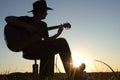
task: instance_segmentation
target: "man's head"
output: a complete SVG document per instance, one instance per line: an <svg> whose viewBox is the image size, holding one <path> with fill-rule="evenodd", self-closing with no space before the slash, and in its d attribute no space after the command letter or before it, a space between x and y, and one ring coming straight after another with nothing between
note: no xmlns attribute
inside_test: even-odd
<svg viewBox="0 0 120 80"><path fill-rule="evenodd" d="M35 12L47 10L54 10L52 8L48 7L47 8L47 4L45 0L40 0L33 3L33 10L29 11L31 12Z"/></svg>
<svg viewBox="0 0 120 80"><path fill-rule="evenodd" d="M32 10L28 12L32 12L34 15L38 15L38 17L41 16L41 17L44 16L46 17L47 13L47 10L54 10L52 8L48 7L47 8L47 4L45 0L40 0L33 3L33 10Z"/></svg>

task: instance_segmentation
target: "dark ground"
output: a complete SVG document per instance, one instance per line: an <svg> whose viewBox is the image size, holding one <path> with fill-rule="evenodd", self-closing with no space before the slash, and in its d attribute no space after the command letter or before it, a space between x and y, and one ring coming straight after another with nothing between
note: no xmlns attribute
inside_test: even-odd
<svg viewBox="0 0 120 80"><path fill-rule="evenodd" d="M21 73L17 72L19 73L13 73L4 75L0 75L0 80L33 80L33 76L32 73ZM109 72L94 72L92 73L88 73L90 76L91 80L111 80L115 80L114 77L113 73ZM64 80L66 76L64 73L57 73L54 75L54 79L52 80ZM115 72L119 75L120 75L120 72ZM112 79L112 78L113 78L114 79Z"/></svg>

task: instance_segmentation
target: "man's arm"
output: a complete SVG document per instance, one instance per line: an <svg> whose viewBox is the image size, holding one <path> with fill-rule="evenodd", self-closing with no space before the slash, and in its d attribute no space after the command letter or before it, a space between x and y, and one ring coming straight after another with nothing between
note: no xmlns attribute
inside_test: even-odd
<svg viewBox="0 0 120 80"><path fill-rule="evenodd" d="M57 34L54 35L50 37L50 40L54 40L55 39L59 36L61 35L59 34L61 34L63 30L63 26L62 25L60 26L59 27Z"/></svg>

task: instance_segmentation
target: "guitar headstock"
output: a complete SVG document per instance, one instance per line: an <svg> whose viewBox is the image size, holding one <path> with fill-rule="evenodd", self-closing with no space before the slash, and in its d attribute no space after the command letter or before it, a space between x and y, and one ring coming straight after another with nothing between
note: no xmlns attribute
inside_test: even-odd
<svg viewBox="0 0 120 80"><path fill-rule="evenodd" d="M61 25L63 26L63 27L67 29L71 28L71 24L69 23L65 23Z"/></svg>

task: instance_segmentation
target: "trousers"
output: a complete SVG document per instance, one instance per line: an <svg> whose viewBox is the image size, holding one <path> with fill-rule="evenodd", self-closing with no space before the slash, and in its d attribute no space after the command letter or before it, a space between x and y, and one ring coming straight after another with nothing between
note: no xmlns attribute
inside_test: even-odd
<svg viewBox="0 0 120 80"><path fill-rule="evenodd" d="M40 42L38 41L33 44L32 44L26 48L23 52L23 54L24 52L23 57L26 57L26 54L29 59L30 57L40 59L40 76L43 77L49 76L53 76L54 72L54 58L55 54L59 54L59 55L61 59L66 73L69 73L72 61L71 53L70 48L66 40L67 39L61 38L57 38L57 39L49 41L45 41L41 42L40 40Z"/></svg>

